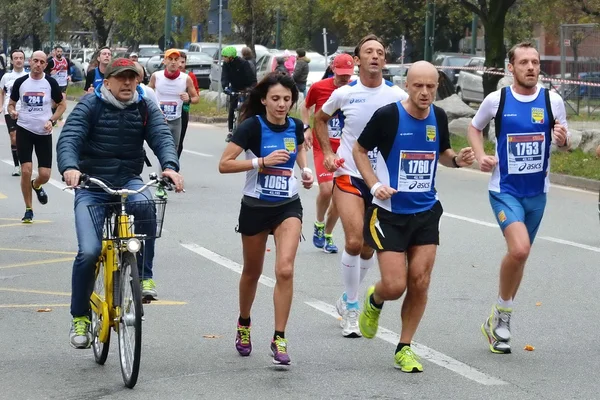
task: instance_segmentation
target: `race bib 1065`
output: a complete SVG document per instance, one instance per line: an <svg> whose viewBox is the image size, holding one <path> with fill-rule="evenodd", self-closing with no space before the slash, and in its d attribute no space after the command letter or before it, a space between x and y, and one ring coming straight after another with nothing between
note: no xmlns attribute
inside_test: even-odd
<svg viewBox="0 0 600 400"><path fill-rule="evenodd" d="M256 188L257 192L263 195L276 197L289 198L291 193L290 188L290 181L293 175L293 171L291 168L265 167L258 170Z"/></svg>

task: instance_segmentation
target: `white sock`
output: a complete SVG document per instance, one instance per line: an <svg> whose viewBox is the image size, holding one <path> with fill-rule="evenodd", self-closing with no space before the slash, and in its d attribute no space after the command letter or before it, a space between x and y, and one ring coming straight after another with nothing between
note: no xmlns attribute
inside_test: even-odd
<svg viewBox="0 0 600 400"><path fill-rule="evenodd" d="M374 253L371 258L367 260L361 258L360 261L360 283L362 283L368 271L375 263L376 258Z"/></svg>
<svg viewBox="0 0 600 400"><path fill-rule="evenodd" d="M506 300L502 299L499 295L498 300L498 306L502 308L509 308L509 309L513 307L513 301L512 299Z"/></svg>
<svg viewBox="0 0 600 400"><path fill-rule="evenodd" d="M344 250L342 254L341 265L342 276L348 303L353 303L358 301L358 292L360 281L360 256L358 255L354 256L350 255Z"/></svg>

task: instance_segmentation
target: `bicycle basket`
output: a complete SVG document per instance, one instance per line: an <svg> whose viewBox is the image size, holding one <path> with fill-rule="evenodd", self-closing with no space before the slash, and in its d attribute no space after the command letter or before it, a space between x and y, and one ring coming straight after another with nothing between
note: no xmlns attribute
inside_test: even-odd
<svg viewBox="0 0 600 400"><path fill-rule="evenodd" d="M128 215L127 221L123 225L119 226L118 217L121 211L121 203L117 202L88 205L88 209L97 235L100 240L128 239L127 232L131 232L136 237L142 239L152 239L161 237L165 211L167 202L166 199L152 199L150 200L126 202L126 211Z"/></svg>

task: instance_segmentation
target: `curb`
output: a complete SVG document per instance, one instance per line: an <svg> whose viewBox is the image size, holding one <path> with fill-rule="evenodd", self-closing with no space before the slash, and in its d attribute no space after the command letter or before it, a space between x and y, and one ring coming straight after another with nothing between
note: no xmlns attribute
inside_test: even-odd
<svg viewBox="0 0 600 400"><path fill-rule="evenodd" d="M195 115L190 115L189 120L191 122L197 122L206 124L210 124L227 123L227 117L207 117ZM69 95L66 100L78 102L83 96L79 97L77 96L73 96Z"/></svg>

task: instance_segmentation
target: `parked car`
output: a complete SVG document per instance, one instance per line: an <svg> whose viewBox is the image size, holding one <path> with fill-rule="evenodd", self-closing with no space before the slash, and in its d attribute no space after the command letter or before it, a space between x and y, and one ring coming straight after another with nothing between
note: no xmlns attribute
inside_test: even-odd
<svg viewBox="0 0 600 400"><path fill-rule="evenodd" d="M138 53L138 62L143 66L149 71L147 63L153 56L160 55L162 52L159 47L160 46L154 45L140 45ZM126 54L128 56L130 52Z"/></svg>
<svg viewBox="0 0 600 400"><path fill-rule="evenodd" d="M483 70L462 70L459 74L456 86L456 94L466 103L473 102L480 103L484 100L483 79ZM512 76L508 71L508 64L509 60L505 59L504 69L508 75L504 77L498 82L497 89L507 86L512 84ZM484 66L485 58L481 57L472 57L465 66L468 67L483 68ZM541 78L546 75L543 71L541 71L538 84L539 86L548 88L552 87L549 83L541 81Z"/></svg>
<svg viewBox="0 0 600 400"><path fill-rule="evenodd" d="M201 52L209 54L212 58L217 54L219 46L218 43L206 42L198 42L194 43L191 43L188 48L188 51L196 53ZM226 47L223 44L222 47Z"/></svg>
<svg viewBox="0 0 600 400"><path fill-rule="evenodd" d="M471 55L460 53L436 53L433 58L433 65L444 67L440 69L447 75L450 81L454 84L456 84L460 70L455 69L451 67L463 67L471 59Z"/></svg>
<svg viewBox="0 0 600 400"><path fill-rule="evenodd" d="M383 69L383 78L388 81L393 82L395 76L402 76L406 75L406 74L408 67L404 65L400 64L386 64L384 68Z"/></svg>
<svg viewBox="0 0 600 400"><path fill-rule="evenodd" d="M210 85L210 75L213 59L210 54L202 52L188 52L186 65L188 70L192 72L197 78L198 84L201 89L209 89Z"/></svg>
<svg viewBox="0 0 600 400"><path fill-rule="evenodd" d="M222 65L219 62L219 56L218 52L213 55L213 63L211 67L210 80L210 90L217 91L221 84L221 69ZM259 45L255 45L256 57L257 61L261 59L264 55L269 53L269 51L265 46ZM223 48L227 46L232 46L236 48L238 56L241 56L241 49L247 45L243 44L232 44L234 45L223 44L222 47ZM258 69L258 63L257 65L257 71Z"/></svg>

